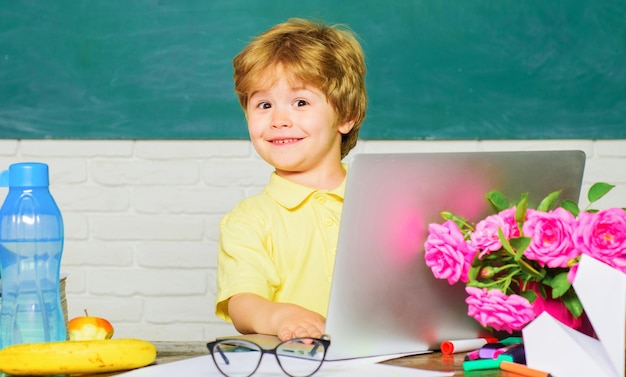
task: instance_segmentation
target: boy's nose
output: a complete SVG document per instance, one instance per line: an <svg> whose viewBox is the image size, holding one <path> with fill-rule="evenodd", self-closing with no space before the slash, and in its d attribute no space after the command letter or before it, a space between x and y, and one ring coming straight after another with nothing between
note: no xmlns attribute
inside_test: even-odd
<svg viewBox="0 0 626 377"><path fill-rule="evenodd" d="M274 128L278 128L291 127L292 123L286 111L282 110L276 109L273 114L272 118L272 122L271 126Z"/></svg>

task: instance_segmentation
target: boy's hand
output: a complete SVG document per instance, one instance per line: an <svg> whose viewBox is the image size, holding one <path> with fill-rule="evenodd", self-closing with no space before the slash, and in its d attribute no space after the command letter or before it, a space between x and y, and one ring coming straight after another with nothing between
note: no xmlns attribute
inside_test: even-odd
<svg viewBox="0 0 626 377"><path fill-rule="evenodd" d="M276 335L283 341L295 338L308 337L319 338L324 334L325 320L320 314L310 311L297 305L289 304L277 304L280 305L275 314L277 318L276 322L277 326Z"/></svg>
<svg viewBox="0 0 626 377"><path fill-rule="evenodd" d="M319 338L324 334L325 324L325 318L319 314L294 304L279 303L273 302L254 294L243 293L234 296L229 300L228 307L229 314L236 329L243 334L255 333L277 335L282 341L294 338L303 337Z"/></svg>

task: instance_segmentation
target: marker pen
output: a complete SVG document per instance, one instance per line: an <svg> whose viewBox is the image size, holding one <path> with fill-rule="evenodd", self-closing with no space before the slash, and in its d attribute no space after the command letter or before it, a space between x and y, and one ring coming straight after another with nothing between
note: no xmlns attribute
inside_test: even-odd
<svg viewBox="0 0 626 377"><path fill-rule="evenodd" d="M495 358L513 348L517 347L521 343L513 344L504 344L500 342L496 343L490 343L485 345L479 349L479 358Z"/></svg>
<svg viewBox="0 0 626 377"><path fill-rule="evenodd" d="M468 352L464 358L465 361L471 360L475 360L479 359L479 352L478 350L474 350L469 352Z"/></svg>
<svg viewBox="0 0 626 377"><path fill-rule="evenodd" d="M495 369L500 368L501 360L495 359L479 359L475 360L463 361L463 371L470 371L486 369Z"/></svg>
<svg viewBox="0 0 626 377"><path fill-rule="evenodd" d="M498 341L496 338L488 337L483 338L466 339L458 340L450 340L442 342L440 347L442 354L450 354L469 351L476 350L488 343L494 343Z"/></svg>
<svg viewBox="0 0 626 377"><path fill-rule="evenodd" d="M503 345L519 344L523 343L523 338L521 337L508 337L498 341L500 343L505 344Z"/></svg>
<svg viewBox="0 0 626 377"><path fill-rule="evenodd" d="M495 351L503 347L507 346L499 342L496 343L490 343L486 344L479 349L479 357L483 359L491 359L496 358L492 355L496 352Z"/></svg>
<svg viewBox="0 0 626 377"><path fill-rule="evenodd" d="M517 363L505 361L501 361L500 366L501 370L510 372L526 377L552 377L552 375L547 372L541 371L536 369L530 368L525 365Z"/></svg>
<svg viewBox="0 0 626 377"><path fill-rule="evenodd" d="M501 355L505 354L510 355L509 351L516 349L518 349L521 344L512 344L497 349L493 351L492 358L496 358ZM522 348L522 353L524 352Z"/></svg>
<svg viewBox="0 0 626 377"><path fill-rule="evenodd" d="M497 356L498 359L522 364L526 364L525 349L523 344L518 344L498 355Z"/></svg>

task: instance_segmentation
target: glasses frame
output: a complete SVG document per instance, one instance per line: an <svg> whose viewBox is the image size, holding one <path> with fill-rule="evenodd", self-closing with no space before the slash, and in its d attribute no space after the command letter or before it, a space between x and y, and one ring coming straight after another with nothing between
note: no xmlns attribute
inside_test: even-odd
<svg viewBox="0 0 626 377"><path fill-rule="evenodd" d="M214 350L215 346L221 343L225 343L231 341L244 341L255 345L261 352L258 362L254 369L248 376L249 377L256 373L261 363L264 354L273 354L280 368L287 376L294 377L286 371L280 361L277 351L280 347L287 343L308 340L313 340L322 344L324 348L322 358L319 363L318 367L306 376L296 376L299 377L308 377L314 375L321 367L326 357L327 350L331 343L329 335L324 335L320 338L305 337L301 338L295 338L280 342L277 346L272 349L267 349L252 341L245 339L228 339L228 338L216 340L208 343L206 345L219 372L224 376L229 377L228 375L221 370L217 361ZM224 357L224 355L220 355L220 357Z"/></svg>

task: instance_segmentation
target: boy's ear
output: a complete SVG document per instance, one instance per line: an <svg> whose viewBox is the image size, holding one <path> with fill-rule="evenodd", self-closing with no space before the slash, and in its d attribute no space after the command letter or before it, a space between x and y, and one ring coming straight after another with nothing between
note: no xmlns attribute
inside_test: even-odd
<svg viewBox="0 0 626 377"><path fill-rule="evenodd" d="M351 119L339 123L338 127L338 131L342 134L347 134L351 131L355 124L355 120Z"/></svg>

